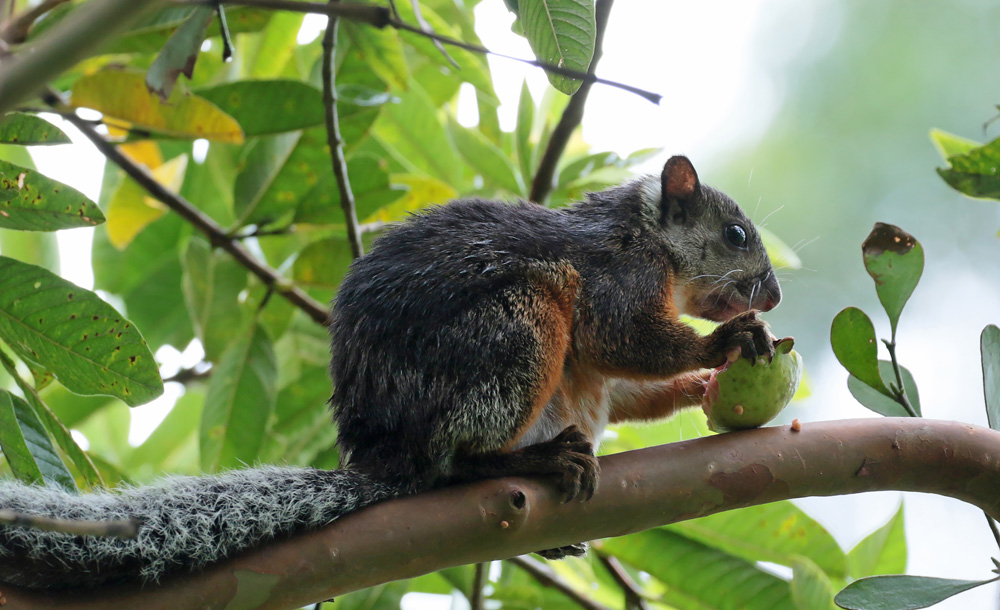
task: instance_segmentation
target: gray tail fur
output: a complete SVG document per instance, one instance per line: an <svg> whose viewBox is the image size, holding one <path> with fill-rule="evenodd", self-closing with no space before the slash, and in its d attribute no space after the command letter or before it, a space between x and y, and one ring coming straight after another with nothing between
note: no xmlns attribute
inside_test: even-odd
<svg viewBox="0 0 1000 610"><path fill-rule="evenodd" d="M404 492L391 485L358 472L346 470L327 471L304 468L263 467L200 477L171 477L152 485L78 495L51 488L31 486L9 480L0 482L0 507L27 514L78 520L113 520L135 518L142 524L136 539L81 536L14 526L0 526L0 581L19 586L50 589L93 586L130 581L152 582L171 572L193 571L274 538L322 526L342 515Z"/></svg>

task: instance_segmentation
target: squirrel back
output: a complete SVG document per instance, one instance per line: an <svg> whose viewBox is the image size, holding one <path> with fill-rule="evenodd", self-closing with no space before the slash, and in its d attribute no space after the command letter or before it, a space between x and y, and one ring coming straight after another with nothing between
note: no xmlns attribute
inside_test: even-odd
<svg viewBox="0 0 1000 610"><path fill-rule="evenodd" d="M777 304L781 293L755 228L729 197L700 183L689 160L673 156L660 173L594 194L575 206L554 210L523 202L511 204L470 198L434 208L388 230L368 255L354 262L338 293L331 319L333 396L343 471L264 467L202 477L172 477L157 485L81 495L9 481L0 482L0 507L28 514L83 520L140 519L140 536L131 540L79 536L11 526L0 527L0 581L35 588L90 586L130 580L154 581L171 572L197 569L274 538L324 525L342 515L383 499L486 476L550 475L566 499L588 499L597 486L598 464L593 451L607 423L663 417L700 401L705 369L721 364L736 350L748 359L773 352L772 337L754 309L768 310ZM682 312L723 323L705 337L677 319ZM548 558L582 553L576 545L543 552Z"/></svg>

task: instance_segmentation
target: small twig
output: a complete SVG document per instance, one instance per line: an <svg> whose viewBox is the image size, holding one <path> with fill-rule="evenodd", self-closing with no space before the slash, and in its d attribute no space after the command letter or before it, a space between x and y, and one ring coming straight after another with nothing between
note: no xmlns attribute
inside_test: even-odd
<svg viewBox="0 0 1000 610"><path fill-rule="evenodd" d="M584 81L573 95L551 135L544 154L540 162L532 183L529 200L543 205L553 187L555 170L572 134L582 121L585 105L592 83ZM596 33L594 51L588 71L588 75L593 75L603 52L603 40L612 6L614 0L598 0L595 7Z"/></svg>
<svg viewBox="0 0 1000 610"><path fill-rule="evenodd" d="M339 22L339 17L330 15L323 41L323 60L322 73L327 141L329 147L333 171L339 190L340 204L344 214L347 231L347 235L353 258L357 259L364 254L358 222L354 195L352 191L343 149L343 139L340 131L335 82L335 55ZM341 0L329 0L330 5L337 5Z"/></svg>
<svg viewBox="0 0 1000 610"><path fill-rule="evenodd" d="M508 561L526 572L542 585L555 588L574 602L586 610L612 610L609 608L585 596L572 587L547 566L526 556L519 556L509 559Z"/></svg>
<svg viewBox="0 0 1000 610"><path fill-rule="evenodd" d="M108 521L91 521L59 519L20 513L6 509L0 509L0 523L12 526L28 527L36 529L66 533L81 536L94 536L124 538L135 538L141 523L135 519Z"/></svg>
<svg viewBox="0 0 1000 610"><path fill-rule="evenodd" d="M219 22L220 33L222 38L223 50L222 57L224 62L230 62L234 55L234 49L223 5L220 2L216 7L216 12Z"/></svg>
<svg viewBox="0 0 1000 610"><path fill-rule="evenodd" d="M195 381L203 380L211 376L213 371L212 367L206 363L200 363L193 367L180 369L177 373L169 377L163 378L163 383L173 382L185 384Z"/></svg>
<svg viewBox="0 0 1000 610"><path fill-rule="evenodd" d="M92 125L73 114L66 114L66 118L90 140L102 154L118 166L156 199L164 204L205 235L213 246L222 248L264 283L307 314L317 323L326 326L329 320L327 308L298 287L292 284L273 269L259 261L237 241L229 237L221 226L182 197L163 186L143 167L136 164L96 131ZM56 91L50 89L45 101L51 105L57 106L62 103Z"/></svg>
<svg viewBox="0 0 1000 610"><path fill-rule="evenodd" d="M988 522L991 531L995 540L1000 548L1000 531L998 531L997 525L993 518L991 518L984 510L984 515Z"/></svg>
<svg viewBox="0 0 1000 610"><path fill-rule="evenodd" d="M909 400L906 393L905 387L902 382L901 369L896 356L896 345L894 335L893 339L889 341L882 339L888 350L896 381L896 387L891 389L895 395L896 400L908 413L912 417L919 417Z"/></svg>
<svg viewBox="0 0 1000 610"><path fill-rule="evenodd" d="M598 83L624 90L644 98L655 104L659 103L663 96L640 88L537 60L521 58L492 51L481 46L468 43L432 32L428 32L393 17L389 8L377 6L351 3L339 3L343 6L330 6L315 2L284 0L230 0L223 4L329 15L368 24L380 28L388 26L439 41L444 44L480 54L487 54L538 67L548 72L580 80L586 83ZM218 0L171 0L171 4L192 5L214 5Z"/></svg>
<svg viewBox="0 0 1000 610"><path fill-rule="evenodd" d="M45 0L37 5L29 8L19 15L13 16L15 0L10 0L9 10L11 14L0 25L0 38L11 44L18 44L25 41L34 22L43 15L55 8L71 0Z"/></svg>
<svg viewBox="0 0 1000 610"><path fill-rule="evenodd" d="M423 16L420 6L419 0L411 0L411 2L415 18L420 28L426 33L433 33L433 29ZM441 41L432 39L433 43L438 50L448 61L455 69L461 69L461 67L456 61L445 49ZM395 18L401 21L392 1L390 0L390 4L392 4Z"/></svg>
<svg viewBox="0 0 1000 610"><path fill-rule="evenodd" d="M648 610L649 607L642 591L621 564L616 557L600 552L595 552L598 559L616 582L622 588L625 599L625 610Z"/></svg>
<svg viewBox="0 0 1000 610"><path fill-rule="evenodd" d="M295 225L287 225L289 226L271 229L262 229L258 227L249 232L243 233L233 233L229 234L229 239L242 240L252 238L275 236L287 235L295 233Z"/></svg>
<svg viewBox="0 0 1000 610"><path fill-rule="evenodd" d="M472 588L469 599L470 605L470 610L484 610L485 597L484 592L486 581L488 562L484 562L475 564L474 578L473 576Z"/></svg>
<svg viewBox="0 0 1000 610"><path fill-rule="evenodd" d="M391 222L378 220L362 224L359 227L359 232L362 234L380 231L392 224Z"/></svg>

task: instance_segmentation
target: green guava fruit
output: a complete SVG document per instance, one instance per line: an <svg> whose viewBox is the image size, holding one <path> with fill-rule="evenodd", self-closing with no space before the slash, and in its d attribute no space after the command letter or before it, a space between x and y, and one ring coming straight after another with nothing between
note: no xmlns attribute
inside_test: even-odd
<svg viewBox="0 0 1000 610"><path fill-rule="evenodd" d="M802 373L802 361L798 353L793 350L794 340L789 337L775 341L775 353L772 359L762 356L754 363L745 358L739 358L714 370L706 384L702 407L708 417L709 428L718 432L722 432L759 427L771 420L788 404L798 388Z"/></svg>

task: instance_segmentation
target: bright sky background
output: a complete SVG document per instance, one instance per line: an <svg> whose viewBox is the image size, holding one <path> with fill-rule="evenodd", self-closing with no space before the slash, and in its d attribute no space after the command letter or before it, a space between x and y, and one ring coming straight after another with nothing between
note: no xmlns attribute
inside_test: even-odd
<svg viewBox="0 0 1000 610"><path fill-rule="evenodd" d="M619 90L596 85L591 92L584 121L584 139L597 150L612 150L624 155L641 148L664 147L663 157L650 162L646 168L656 172L666 155L688 154L704 176L712 174L713 158L752 140L766 129L783 96L780 66L793 58L802 62L806 40L811 53L823 53L826 40L817 45L814 21L827 0L804 3L787 0L676 2L620 0L614 6L599 72L601 76L665 94L660 106ZM933 496L906 494L906 515L910 541L909 572L953 578L985 578L984 566L996 551L979 511L961 503ZM807 500L801 503L847 548L886 520L896 508L901 494L885 493L841 498ZM104 159L67 124L61 124L77 144L34 148L32 154L41 172L71 185L97 200L103 169ZM490 57L490 63L501 105L501 125L512 129L521 82L526 78L537 101L547 81L541 72L518 63ZM486 47L509 54L531 57L527 42L509 32L512 19L500 0L484 0L476 10L477 30ZM91 228L60 232L62 276L90 289L94 279L89 265ZM130 441L138 443L161 421L181 390L168 384L167 395L152 404L135 409ZM830 373L813 378L813 390L833 403L853 403L844 386L842 371L826 366ZM758 28L777 12L792 23L782 40L772 41L765 62L757 38ZM965 594L936 608L955 609L995 607L996 589L993 585ZM194 345L183 356L163 350L157 355L169 370L198 361L201 349ZM408 596L404 608L450 608L452 600ZM312 39L322 26L322 18L308 18L299 40ZM922 396L947 395L947 389L921 386ZM758 219L779 206L764 199ZM919 362L910 367L924 383L932 381L919 375ZM927 343L943 339L931 333L921 339ZM829 419L841 416L834 413L807 419ZM985 423L970 413L968 421ZM911 353L918 355L921 345L914 345ZM949 304L937 303L940 309L948 310ZM852 416L864 415L861 407ZM952 365L967 368L967 362Z"/></svg>

